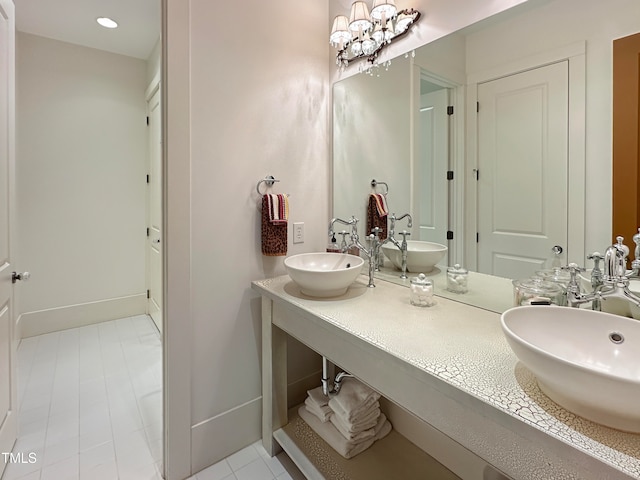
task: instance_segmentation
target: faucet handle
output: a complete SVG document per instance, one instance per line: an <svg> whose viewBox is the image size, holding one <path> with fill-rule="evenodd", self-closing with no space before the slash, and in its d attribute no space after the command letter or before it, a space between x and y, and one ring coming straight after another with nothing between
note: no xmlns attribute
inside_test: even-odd
<svg viewBox="0 0 640 480"><path fill-rule="evenodd" d="M629 253L629 249L623 242L625 237L619 236L616 237L617 244L614 245L619 251L623 253L623 255L626 259Z"/></svg>
<svg viewBox="0 0 640 480"><path fill-rule="evenodd" d="M594 269L599 269L600 266L600 262L606 258L601 253L597 252L593 252L592 254L587 255L587 259L589 260L593 260L594 262Z"/></svg>
<svg viewBox="0 0 640 480"><path fill-rule="evenodd" d="M577 264L572 262L565 266L560 267L563 270L568 270L571 275L577 274L577 273L585 271L585 268L583 267L578 266Z"/></svg>
<svg viewBox="0 0 640 480"><path fill-rule="evenodd" d="M402 235L404 239L405 241L406 239L406 237L411 235L411 233L405 230L404 230L400 232L399 231L399 235Z"/></svg>
<svg viewBox="0 0 640 480"><path fill-rule="evenodd" d="M570 274L570 279L569 284L567 287L567 291L579 291L579 286L577 280L577 273L585 271L585 268L579 266L575 263L571 262L566 266L560 267L564 270L568 270Z"/></svg>

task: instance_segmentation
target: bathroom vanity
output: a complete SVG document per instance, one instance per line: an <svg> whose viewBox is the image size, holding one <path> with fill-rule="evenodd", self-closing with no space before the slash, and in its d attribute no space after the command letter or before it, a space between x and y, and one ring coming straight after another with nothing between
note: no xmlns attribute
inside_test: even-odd
<svg viewBox="0 0 640 480"><path fill-rule="evenodd" d="M343 296L327 299L316 299L305 296L287 275L252 283L252 288L262 296L263 446L273 455L282 447L308 478L354 479L425 478L504 479L619 479L640 478L640 436L606 428L576 416L551 401L539 389L532 374L519 363L507 344L500 327L500 316L496 313L440 297L432 308L413 307L409 301L409 289L401 285L378 281L375 288L367 288L365 277L358 278ZM296 416L297 408L288 409L287 374L287 335L291 336L380 392L398 412L398 417L390 416L395 431L352 460L345 460L330 449ZM439 476L420 476L421 469L439 468L438 461L450 470Z"/></svg>

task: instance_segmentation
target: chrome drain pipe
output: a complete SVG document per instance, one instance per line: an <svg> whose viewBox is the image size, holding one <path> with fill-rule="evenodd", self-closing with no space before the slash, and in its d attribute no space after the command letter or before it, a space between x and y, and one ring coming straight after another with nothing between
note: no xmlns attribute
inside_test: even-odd
<svg viewBox="0 0 640 480"><path fill-rule="evenodd" d="M348 377L352 377L354 376L345 372L341 372L336 375L333 384L333 388L329 383L330 379L329 370L329 363L328 359L324 356L322 356L322 377L321 381L323 394L330 397L335 395L339 393L341 387L341 383L343 379Z"/></svg>

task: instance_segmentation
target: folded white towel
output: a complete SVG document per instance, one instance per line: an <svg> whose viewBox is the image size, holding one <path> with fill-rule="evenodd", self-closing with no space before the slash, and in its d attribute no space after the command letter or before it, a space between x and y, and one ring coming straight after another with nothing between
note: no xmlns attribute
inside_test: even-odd
<svg viewBox="0 0 640 480"><path fill-rule="evenodd" d="M392 426L390 422L382 414L380 418L384 417L384 421L380 422L374 429L375 433L374 439L377 441L383 438L391 432Z"/></svg>
<svg viewBox="0 0 640 480"><path fill-rule="evenodd" d="M307 391L308 397L314 403L319 407L328 406L329 397L324 394L321 386Z"/></svg>
<svg viewBox="0 0 640 480"><path fill-rule="evenodd" d="M337 452L345 458L349 459L359 454L371 446L377 438L373 437L357 442L348 440L343 436L339 432L330 422L322 422L315 416L307 411L305 407L301 406L298 411L301 418L326 442Z"/></svg>
<svg viewBox="0 0 640 480"><path fill-rule="evenodd" d="M355 378L347 377L342 380L342 384L339 393L331 398L328 403L332 410L350 422L351 422L364 412L368 413L368 409L379 400L380 394L376 392Z"/></svg>
<svg viewBox="0 0 640 480"><path fill-rule="evenodd" d="M342 435L347 439L353 441L359 441L367 439L376 436L382 428L386 420L386 416L382 413L380 413L372 427L358 432L354 432L344 429L342 424L334 420L335 415L331 417L331 422Z"/></svg>
<svg viewBox="0 0 640 480"><path fill-rule="evenodd" d="M308 396L305 401L305 406L306 410L316 416L319 420L323 422L327 422L334 413L328 405L319 406Z"/></svg>
<svg viewBox="0 0 640 480"><path fill-rule="evenodd" d="M381 413L381 409L376 407L368 414L360 419L356 422L350 422L340 415L334 412L330 417L333 424L347 437L351 434L356 434L374 427L376 424ZM343 433L348 431L348 434Z"/></svg>

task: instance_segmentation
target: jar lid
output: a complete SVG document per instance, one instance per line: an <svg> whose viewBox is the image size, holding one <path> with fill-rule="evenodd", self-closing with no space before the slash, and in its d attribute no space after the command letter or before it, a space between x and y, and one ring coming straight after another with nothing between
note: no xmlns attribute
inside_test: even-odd
<svg viewBox="0 0 640 480"><path fill-rule="evenodd" d="M453 274L468 274L468 270L460 265L461 264L456 264L452 267L447 268L447 272Z"/></svg>
<svg viewBox="0 0 640 480"><path fill-rule="evenodd" d="M526 278L528 279L513 280L512 283L514 287L524 292L538 295L553 296L562 294L563 292L562 288L557 284L552 282L546 281L539 277Z"/></svg>
<svg viewBox="0 0 640 480"><path fill-rule="evenodd" d="M535 274L546 281L558 283L568 283L570 280L570 272L566 270L562 270L561 268L554 268L546 270L536 271Z"/></svg>
<svg viewBox="0 0 640 480"><path fill-rule="evenodd" d="M418 285L423 286L432 285L432 281L426 277L426 275L422 273L421 273L416 277L412 277L410 281L412 285Z"/></svg>

